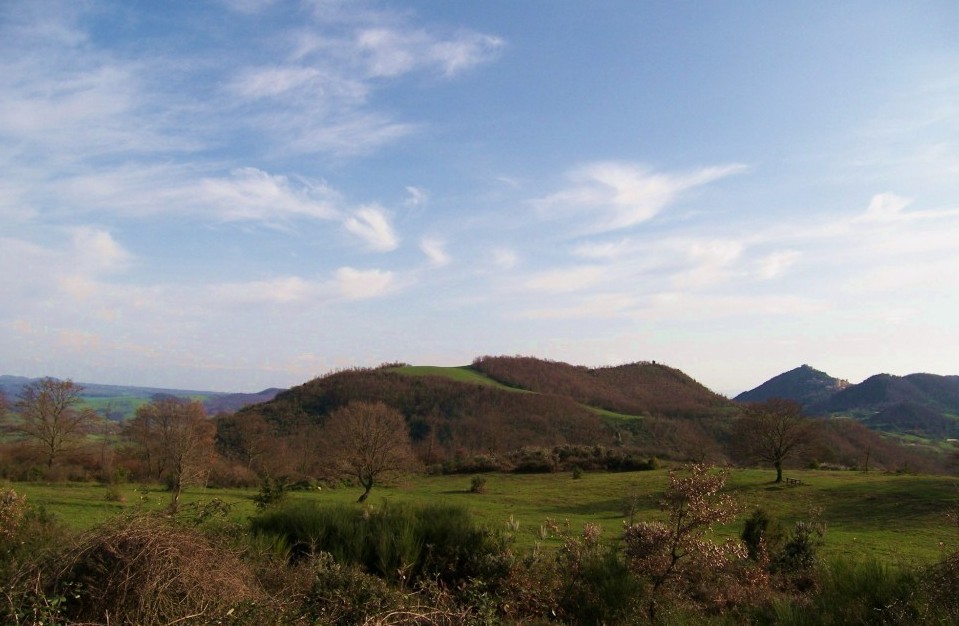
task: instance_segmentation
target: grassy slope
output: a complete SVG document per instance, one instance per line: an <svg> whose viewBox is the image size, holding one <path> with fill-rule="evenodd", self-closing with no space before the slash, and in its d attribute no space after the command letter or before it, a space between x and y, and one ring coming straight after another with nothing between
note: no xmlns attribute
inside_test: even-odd
<svg viewBox="0 0 959 626"><path fill-rule="evenodd" d="M450 367L430 366L402 366L387 369L391 371L412 376L437 376L447 378L459 382L481 384L519 393L535 393L503 384L467 366ZM623 414L587 405L586 408L608 421L627 421L637 419L642 417Z"/></svg>
<svg viewBox="0 0 959 626"><path fill-rule="evenodd" d="M400 366L386 369L389 371L412 376L434 376L446 378L459 382L486 385L517 392L525 392L525 391L504 385L467 366L448 367L434 366Z"/></svg>
<svg viewBox="0 0 959 626"><path fill-rule="evenodd" d="M823 555L847 557L874 556L886 562L930 562L943 555L939 542L954 550L959 539L945 517L948 507L959 505L959 480L947 477L845 472L807 471L789 473L805 481L801 487L788 487L771 484L771 470L734 470L727 487L745 507L737 522L721 530L718 539L737 535L751 510L759 505L787 524L809 517L811 511L820 510L828 528ZM446 502L467 505L482 522L502 528L511 515L520 524L516 537L519 549L528 549L539 541L538 530L546 517L569 522L575 531L588 521L601 523L607 537L617 538L623 522L623 498L634 495L639 506L635 520L662 518L656 504L666 484L666 471L630 473L589 473L574 481L569 474L520 475L487 474L487 493L469 494L470 476L419 476L392 487L374 489L370 502L375 506L384 500L414 502ZM14 487L35 504L42 504L66 523L83 529L119 513L141 507L156 509L166 505L168 494L153 490L142 505L135 486L123 486L126 504L105 502L106 487L91 485L53 485L18 484ZM208 501L215 496L234 505L232 515L239 522L255 513L250 490L193 490L186 493L185 502ZM355 488L338 488L309 493L293 493L293 498L315 498L329 502L353 502L360 492Z"/></svg>

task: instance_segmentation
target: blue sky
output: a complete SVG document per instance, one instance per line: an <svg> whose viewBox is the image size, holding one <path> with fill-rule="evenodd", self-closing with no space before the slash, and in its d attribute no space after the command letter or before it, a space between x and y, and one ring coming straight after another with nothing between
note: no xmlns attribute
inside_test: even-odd
<svg viewBox="0 0 959 626"><path fill-rule="evenodd" d="M523 354L593 366L653 359L679 368L717 392L735 394L803 362L854 382L878 372L959 374L959 44L959 6L954 2L720 2L552 1L415 2L311 1L36 2L0 3L0 374L65 376L79 381L236 391L295 385L338 368L398 362L460 366L483 354Z"/></svg>

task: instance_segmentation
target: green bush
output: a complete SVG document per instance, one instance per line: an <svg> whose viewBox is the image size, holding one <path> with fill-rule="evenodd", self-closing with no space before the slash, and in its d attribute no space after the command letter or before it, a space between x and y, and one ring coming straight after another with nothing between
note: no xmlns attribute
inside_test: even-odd
<svg viewBox="0 0 959 626"><path fill-rule="evenodd" d="M470 493L477 493L481 494L486 492L487 488L487 478L480 476L473 476L471 479Z"/></svg>
<svg viewBox="0 0 959 626"><path fill-rule="evenodd" d="M743 531L740 536L747 549L749 558L754 561L758 561L778 552L782 542L783 534L781 526L762 508L757 508L750 517L745 520Z"/></svg>
<svg viewBox="0 0 959 626"><path fill-rule="evenodd" d="M916 605L914 595L919 583L916 570L894 568L873 559L860 561L844 559L838 559L818 568L817 588L806 599L798 598L781 599L773 605L773 615L768 618L772 623L788 626L836 625L857 624L864 625L913 624L926 623L919 616L920 607Z"/></svg>
<svg viewBox="0 0 959 626"><path fill-rule="evenodd" d="M385 505L378 509L364 509L347 505L324 506L317 503L300 501L283 505L260 514L251 521L252 534L281 537L289 545L294 559L326 551L341 565L357 565L367 572L404 584L433 579L452 585L475 578L491 581L504 577L510 565L505 536L478 526L465 508L447 505Z"/></svg>
<svg viewBox="0 0 959 626"><path fill-rule="evenodd" d="M320 552L313 557L309 565L313 573L313 582L299 609L300 617L311 623L349 626L368 623L371 617L402 607L404 598L401 592L391 587L382 579L367 573L355 564L339 564L330 553Z"/></svg>
<svg viewBox="0 0 959 626"><path fill-rule="evenodd" d="M591 625L635 623L643 614L642 595L643 588L639 580L631 574L623 560L613 551L608 550L585 556L575 569L575 575L570 575L566 581L558 605L568 623Z"/></svg>
<svg viewBox="0 0 959 626"><path fill-rule="evenodd" d="M787 573L811 570L817 563L818 550L822 543L825 530L823 525L816 521L798 521L795 525L791 534L785 538L781 549L774 554L774 569Z"/></svg>
<svg viewBox="0 0 959 626"><path fill-rule="evenodd" d="M276 479L267 477L262 480L259 492L253 498L257 508L261 509L268 508L282 502L285 498L288 490L285 482L281 479Z"/></svg>

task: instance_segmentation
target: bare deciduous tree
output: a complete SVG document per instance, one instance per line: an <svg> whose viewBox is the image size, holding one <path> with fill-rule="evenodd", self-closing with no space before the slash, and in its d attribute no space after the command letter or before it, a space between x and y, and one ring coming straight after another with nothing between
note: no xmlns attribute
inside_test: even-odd
<svg viewBox="0 0 959 626"><path fill-rule="evenodd" d="M801 405L794 401L780 398L774 398L763 402L747 405L743 415L737 422L736 427L737 442L744 455L752 459L772 464L776 471L776 483L782 482L783 462L808 444L813 434L813 425L802 413Z"/></svg>
<svg viewBox="0 0 959 626"><path fill-rule="evenodd" d="M214 446L215 426L212 420L208 419L202 402L169 396L159 396L138 409L134 418L128 423L125 434L139 449L149 471L157 478L166 479L171 491L171 510L175 512L178 508L180 496L184 487L202 481L211 466L215 452Z"/></svg>
<svg viewBox="0 0 959 626"><path fill-rule="evenodd" d="M13 428L24 436L35 441L42 450L46 458L47 466L51 467L60 455L78 443L86 433L87 427L96 416L92 410L79 408L83 387L74 383L70 380L58 380L51 378L43 378L24 387L15 406L20 421Z"/></svg>
<svg viewBox="0 0 959 626"><path fill-rule="evenodd" d="M411 468L414 460L407 423L400 412L382 403L370 403L354 401L330 414L324 430L324 440L335 468L340 473L357 478L364 488L364 493L359 497L358 503L366 500L375 482L390 474Z"/></svg>

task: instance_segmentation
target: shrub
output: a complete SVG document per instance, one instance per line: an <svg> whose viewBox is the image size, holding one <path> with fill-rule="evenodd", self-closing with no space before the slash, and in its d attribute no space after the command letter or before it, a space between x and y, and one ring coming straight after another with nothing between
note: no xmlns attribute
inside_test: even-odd
<svg viewBox="0 0 959 626"><path fill-rule="evenodd" d="M749 558L754 561L761 561L767 559L770 554L778 551L782 541L782 530L778 523L773 520L763 508L757 508L750 517L745 520L744 527L740 537L747 549Z"/></svg>
<svg viewBox="0 0 959 626"><path fill-rule="evenodd" d="M363 509L347 505L321 506L317 502L291 502L261 514L251 521L253 534L282 537L290 547L294 559L326 551L341 565L357 565L367 572L404 584L433 578L451 586L473 578L496 581L504 576L509 566L509 554L504 536L478 526L465 508L446 505L431 505L416 507L408 505L385 505L378 509Z"/></svg>
<svg viewBox="0 0 959 626"><path fill-rule="evenodd" d="M262 509L273 506L281 502L285 499L287 491L287 487L283 479L263 478L259 492L253 498L257 508Z"/></svg>
<svg viewBox="0 0 959 626"><path fill-rule="evenodd" d="M123 494L121 486L117 483L111 483L106 486L106 492L104 496L105 501L111 502L126 503L126 496Z"/></svg>
<svg viewBox="0 0 959 626"><path fill-rule="evenodd" d="M616 550L609 543L601 541L602 529L598 524L586 524L580 534L573 533L568 523L561 527L548 517L541 528L541 539L558 538L564 542L558 551L541 552L537 550L513 564L508 583L503 586L502 611L513 623L542 623L536 619L571 624L622 624L641 623L642 587L638 578L633 576Z"/></svg>
<svg viewBox="0 0 959 626"><path fill-rule="evenodd" d="M811 570L816 564L818 549L822 544L822 539L826 529L823 524L817 521L809 521L801 520L796 523L791 534L785 539L781 549L774 556L773 567L778 571L792 573Z"/></svg>
<svg viewBox="0 0 959 626"><path fill-rule="evenodd" d="M508 455L509 459L515 467L514 471L520 473L546 473L553 472L556 468L556 460L548 449L542 448L524 448Z"/></svg>
<svg viewBox="0 0 959 626"><path fill-rule="evenodd" d="M442 473L448 474L483 473L501 471L507 471L512 468L502 460L492 455L475 455L467 457L458 457L444 461L442 465Z"/></svg>
<svg viewBox="0 0 959 626"><path fill-rule="evenodd" d="M16 536L27 510L26 498L18 494L12 489L0 490L0 543L11 540Z"/></svg>
<svg viewBox="0 0 959 626"><path fill-rule="evenodd" d="M788 624L913 624L924 623L915 612L910 597L918 582L914 571L890 567L875 560L863 560L835 559L826 566L819 568L817 587L805 603L782 603L777 610L776 623Z"/></svg>
<svg viewBox="0 0 959 626"><path fill-rule="evenodd" d="M138 516L114 521L83 534L76 541L52 554L50 558L20 572L20 590L18 611L22 613L55 600L57 613L67 622L96 623L113 620L119 623L149 625L221 617L242 603L262 599L263 595L249 569L229 551L214 545L196 530L183 527L166 518L155 516Z"/></svg>
<svg viewBox="0 0 959 626"><path fill-rule="evenodd" d="M300 617L307 619L309 623L334 624L347 626L368 623L369 618L403 606L404 595L392 588L382 579L367 573L355 564L341 564L329 553L321 552L311 557L309 567L313 573L312 585L303 602Z"/></svg>
<svg viewBox="0 0 959 626"><path fill-rule="evenodd" d="M470 493L476 493L481 494L487 492L487 481L485 477L477 476L473 476L471 479Z"/></svg>

